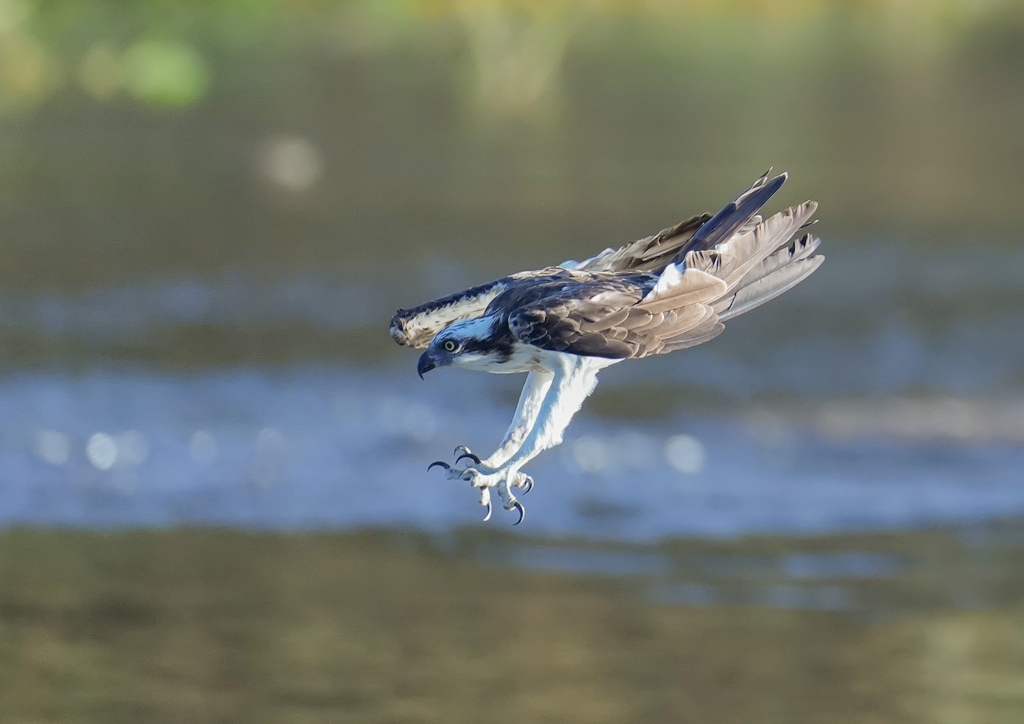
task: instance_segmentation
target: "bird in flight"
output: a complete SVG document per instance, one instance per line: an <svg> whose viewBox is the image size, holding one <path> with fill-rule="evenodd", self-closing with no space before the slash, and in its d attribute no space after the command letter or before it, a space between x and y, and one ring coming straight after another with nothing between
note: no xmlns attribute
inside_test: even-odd
<svg viewBox="0 0 1024 724"><path fill-rule="evenodd" d="M398 312L391 319L390 335L400 345L424 349L417 368L420 376L438 367L448 366L495 373L528 373L511 425L497 450L483 460L464 446L456 447L454 465L439 460L428 467L444 467L448 478L466 481L480 490L480 503L488 509L484 521L490 519L492 487L506 510L517 510L521 523L525 513L512 488L528 493L534 481L520 469L541 452L561 443L564 430L596 385L598 371L618 362L671 352L704 343L721 333L727 320L752 309L793 287L813 272L825 258L814 253L821 240L807 232L794 238L810 221L818 204L810 200L764 219L757 212L788 178L785 173L770 179L767 172L715 215L703 214L618 249L608 249L588 259L518 273Z"/></svg>

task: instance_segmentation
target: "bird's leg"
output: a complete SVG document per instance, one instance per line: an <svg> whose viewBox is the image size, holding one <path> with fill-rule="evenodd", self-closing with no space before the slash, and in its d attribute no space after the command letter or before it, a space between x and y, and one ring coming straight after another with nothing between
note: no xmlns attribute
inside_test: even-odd
<svg viewBox="0 0 1024 724"><path fill-rule="evenodd" d="M597 365L591 359L570 355L558 358L560 366L554 373L550 393L544 398L531 429L515 452L506 459L499 469L519 469L541 452L561 443L564 431L585 400L593 391L597 382L597 371L613 361L609 360Z"/></svg>
<svg viewBox="0 0 1024 724"><path fill-rule="evenodd" d="M522 506L509 489L519 473L519 469L539 453L560 443L565 429L586 398L595 388L597 370L611 363L597 364L585 358L567 355L558 359L560 364L553 374L546 394L538 407L533 424L516 451L496 468L480 466L469 467L457 475L454 469L448 475L470 481L474 487L485 489L493 487L507 510L518 509L522 521Z"/></svg>
<svg viewBox="0 0 1024 724"><path fill-rule="evenodd" d="M534 371L529 373L518 402L513 419L500 445L482 464L488 467L497 468L517 451L533 427L539 415L545 398L553 383L554 375L546 371Z"/></svg>
<svg viewBox="0 0 1024 724"><path fill-rule="evenodd" d="M471 467L480 472L493 472L517 450L533 426L541 407L544 398L552 384L553 374L546 371L533 371L528 374L512 421L498 449L483 461L465 446L460 445L454 450L457 456L454 467L440 461L432 465L440 465L448 470L448 478L459 479L466 468L459 468L458 464L463 460L469 460L475 463ZM511 484L528 492L532 487L533 479L522 473L518 473Z"/></svg>

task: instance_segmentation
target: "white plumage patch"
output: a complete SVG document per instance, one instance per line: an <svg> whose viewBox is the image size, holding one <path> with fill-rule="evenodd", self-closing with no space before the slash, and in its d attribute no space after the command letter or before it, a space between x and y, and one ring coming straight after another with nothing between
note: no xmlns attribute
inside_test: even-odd
<svg viewBox="0 0 1024 724"><path fill-rule="evenodd" d="M495 324L499 321L496 317L490 316L483 316L458 321L448 326L445 332L446 336L451 336L460 339L485 339L493 333Z"/></svg>
<svg viewBox="0 0 1024 724"><path fill-rule="evenodd" d="M392 322L391 336L401 344L424 347L439 330L454 322L477 317L484 311L490 301L506 288L502 285L498 284L479 294L460 297L450 302L411 316L395 317Z"/></svg>

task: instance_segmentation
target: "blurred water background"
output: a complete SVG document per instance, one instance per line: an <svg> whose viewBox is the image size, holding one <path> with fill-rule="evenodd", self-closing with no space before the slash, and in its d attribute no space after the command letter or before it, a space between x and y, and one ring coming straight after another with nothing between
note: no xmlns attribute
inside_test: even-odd
<svg viewBox="0 0 1024 724"><path fill-rule="evenodd" d="M1018 221L1024 187L1024 5L1009 0L720 2L516 0L138 0L0 0L0 551L0 717L5 721L415 721L1018 722L1024 714L1024 557L1024 253ZM460 443L486 452L506 429L522 379L441 371L420 382L413 353L390 342L386 322L395 309L518 270L586 256L720 206L771 165L792 175L773 205L817 199L826 263L811 279L695 350L610 368L559 448L536 459L524 528L511 535L501 514L483 528L473 492L424 468Z"/></svg>

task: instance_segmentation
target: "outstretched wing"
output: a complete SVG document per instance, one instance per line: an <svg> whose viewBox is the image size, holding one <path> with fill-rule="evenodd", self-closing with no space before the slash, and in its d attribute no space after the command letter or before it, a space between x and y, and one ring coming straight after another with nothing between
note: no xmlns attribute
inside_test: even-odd
<svg viewBox="0 0 1024 724"><path fill-rule="evenodd" d="M401 309L392 317L390 331L394 340L404 346L425 348L437 332L456 321L481 315L492 300L520 282L558 275L562 270L588 272L661 272L691 240L696 232L712 217L708 213L688 219L655 234L614 249L609 248L597 255L581 262L568 260L558 266L518 273L407 309Z"/></svg>
<svg viewBox="0 0 1024 724"><path fill-rule="evenodd" d="M556 267L522 272L411 308L399 310L391 320L391 336L401 345L424 348L437 333L454 321L479 316L500 296L529 285L554 296L524 300L519 321L525 341L580 354L610 357L644 356L692 346L719 334L722 328L718 318L724 320L762 304L804 279L824 258L811 255L818 242L809 235L785 248L781 248L815 210L810 202L763 221L756 212L786 181L785 173L769 180L767 172L714 216L704 214L617 249L609 249L581 262L567 261ZM642 276L648 272L658 283L635 299L621 289L616 292L592 285L601 275ZM694 319L695 311L681 312L684 305L710 303L712 290L721 291L711 306L713 315ZM569 291L546 287L547 281L557 278L578 284ZM627 304L639 308L629 313L619 327L617 303ZM637 291L647 282L636 282ZM795 229L790 222L799 217ZM604 343L596 337L605 333Z"/></svg>
<svg viewBox="0 0 1024 724"><path fill-rule="evenodd" d="M594 275L591 279L562 284L535 299L526 299L509 311L508 326L519 340L545 349L610 358L643 357L693 346L711 339L723 330L723 321L751 309L784 292L813 272L824 259L813 254L819 242L809 234L791 242L793 235L806 225L817 205L810 201L762 220L755 212L786 180L785 173L769 181L764 175L699 229L660 275Z"/></svg>
<svg viewBox="0 0 1024 724"><path fill-rule="evenodd" d="M453 322L472 317L479 316L493 299L508 288L511 280L507 277L428 302L409 309L399 309L391 319L390 332L393 339L400 345L421 348L427 347L436 333Z"/></svg>

